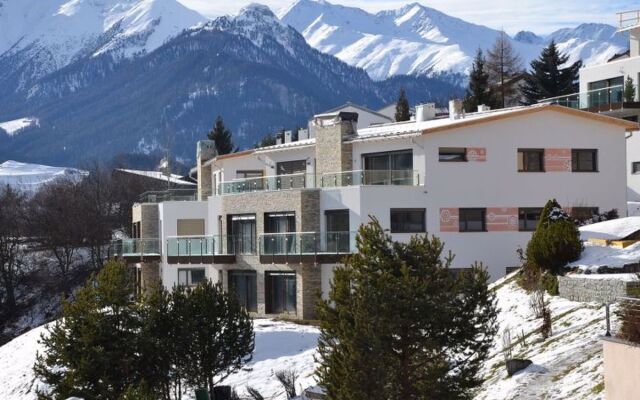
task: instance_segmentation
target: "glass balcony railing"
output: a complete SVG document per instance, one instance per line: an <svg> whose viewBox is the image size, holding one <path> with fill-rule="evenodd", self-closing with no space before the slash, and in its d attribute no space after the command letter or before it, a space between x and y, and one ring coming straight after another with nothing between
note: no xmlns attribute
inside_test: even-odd
<svg viewBox="0 0 640 400"><path fill-rule="evenodd" d="M293 232L289 233L282 233L264 234L260 236L259 242L261 255L299 255L350 254L356 251L356 238L357 232Z"/></svg>
<svg viewBox="0 0 640 400"><path fill-rule="evenodd" d="M224 235L222 236L189 236L171 237L167 238L167 256L172 257L195 257L221 255L235 255L235 242L234 237Z"/></svg>
<svg viewBox="0 0 640 400"><path fill-rule="evenodd" d="M155 238L147 239L136 239L123 239L112 242L112 252L115 257L133 257L156 256L160 256L161 252L160 243L159 239Z"/></svg>
<svg viewBox="0 0 640 400"><path fill-rule="evenodd" d="M224 182L219 185L218 192L221 194L230 194L251 192L260 191L273 191L291 189L310 188L314 187L314 175L302 173L299 174L267 176L252 178L241 179L232 181Z"/></svg>
<svg viewBox="0 0 640 400"><path fill-rule="evenodd" d="M596 109L600 111L619 109L624 106L624 103L635 102L637 89L634 85L633 96L625 97L624 89L624 85L617 85L598 89L592 90L540 100L539 103L549 103L556 104L575 109Z"/></svg>
<svg viewBox="0 0 640 400"><path fill-rule="evenodd" d="M320 178L320 187L336 187L365 185L389 185L416 186L420 185L419 173L415 170L358 170L356 171L348 171L330 174L323 174Z"/></svg>
<svg viewBox="0 0 640 400"><path fill-rule="evenodd" d="M147 191L140 195L139 200L142 203L159 203L167 201L197 201L197 189L170 189L163 191Z"/></svg>

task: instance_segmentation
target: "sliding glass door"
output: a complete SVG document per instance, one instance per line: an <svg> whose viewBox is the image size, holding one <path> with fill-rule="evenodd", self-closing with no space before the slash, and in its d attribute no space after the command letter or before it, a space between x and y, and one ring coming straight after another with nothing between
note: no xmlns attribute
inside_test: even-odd
<svg viewBox="0 0 640 400"><path fill-rule="evenodd" d="M265 272L265 288L266 312L272 314L287 312L296 312L296 277L294 272Z"/></svg>
<svg viewBox="0 0 640 400"><path fill-rule="evenodd" d="M256 271L247 271L235 270L228 272L229 284L229 290L236 295L239 301L246 309L248 311L257 312L257 286Z"/></svg>
<svg viewBox="0 0 640 400"><path fill-rule="evenodd" d="M412 150L401 150L403 151L384 152L367 154L363 155L364 175L364 184L371 185L404 185L411 184L413 179L413 159Z"/></svg>

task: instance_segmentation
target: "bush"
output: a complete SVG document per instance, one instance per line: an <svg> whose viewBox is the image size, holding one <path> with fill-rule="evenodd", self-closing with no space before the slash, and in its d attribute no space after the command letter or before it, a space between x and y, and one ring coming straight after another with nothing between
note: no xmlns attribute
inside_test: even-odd
<svg viewBox="0 0 640 400"><path fill-rule="evenodd" d="M548 201L544 208L537 227L532 237L527 246L526 254L527 258L527 262L539 267L544 271L548 271L554 274L559 274L567 263L578 259L583 249L583 245L580 239L579 231L576 225L562 209L555 199Z"/></svg>
<svg viewBox="0 0 640 400"><path fill-rule="evenodd" d="M548 272L545 272L541 277L541 282L542 286L549 295L555 296L559 294L558 283L558 277Z"/></svg>

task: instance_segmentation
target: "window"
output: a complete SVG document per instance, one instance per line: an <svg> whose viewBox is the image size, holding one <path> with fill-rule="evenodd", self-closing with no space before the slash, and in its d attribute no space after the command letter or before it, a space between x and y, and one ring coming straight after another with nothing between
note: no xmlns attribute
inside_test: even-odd
<svg viewBox="0 0 640 400"><path fill-rule="evenodd" d="M572 149L572 172L597 172L597 149Z"/></svg>
<svg viewBox="0 0 640 400"><path fill-rule="evenodd" d="M248 311L257 312L257 286L256 271L247 271L233 270L228 272L229 284L229 288L237 297L241 305Z"/></svg>
<svg viewBox="0 0 640 400"><path fill-rule="evenodd" d="M294 272L265 272L265 300L266 312L271 314L275 313L292 312L296 312L296 276Z"/></svg>
<svg viewBox="0 0 640 400"><path fill-rule="evenodd" d="M467 161L466 156L466 148L442 147L439 150L439 162L463 162Z"/></svg>
<svg viewBox="0 0 640 400"><path fill-rule="evenodd" d="M459 211L459 232L481 232L486 231L486 221L485 223L486 209L484 208L460 208Z"/></svg>
<svg viewBox="0 0 640 400"><path fill-rule="evenodd" d="M425 209L391 209L390 213L391 225L391 233L422 233L426 231L425 222Z"/></svg>
<svg viewBox="0 0 640 400"><path fill-rule="evenodd" d="M542 208L519 208L519 231L535 231L542 212Z"/></svg>
<svg viewBox="0 0 640 400"><path fill-rule="evenodd" d="M236 179L255 178L259 178L263 176L263 171L261 170L240 170L236 171Z"/></svg>
<svg viewBox="0 0 640 400"><path fill-rule="evenodd" d="M363 181L364 185L407 185L413 183L413 153L411 149L407 150L373 153L363 155L364 174Z"/></svg>
<svg viewBox="0 0 640 400"><path fill-rule="evenodd" d="M518 172L544 172L544 149L518 149Z"/></svg>
<svg viewBox="0 0 640 400"><path fill-rule="evenodd" d="M293 160L295 161L278 162L276 165L276 169L277 175L286 175L295 174L306 173L306 160Z"/></svg>
<svg viewBox="0 0 640 400"><path fill-rule="evenodd" d="M255 214L240 214L238 215L227 215L227 233L234 237L236 252L236 254L256 254L256 221ZM233 245L233 241L229 241L229 245Z"/></svg>
<svg viewBox="0 0 640 400"><path fill-rule="evenodd" d="M623 99L624 76L620 76L614 78L592 82L588 84L589 91L592 91L588 99L588 107L596 107L602 105L608 105L612 103L620 103Z"/></svg>
<svg viewBox="0 0 640 400"><path fill-rule="evenodd" d="M205 279L205 269L178 269L178 285L183 286L193 286L198 284Z"/></svg>
<svg viewBox="0 0 640 400"><path fill-rule="evenodd" d="M177 236L201 236L205 234L205 223L204 219L177 219Z"/></svg>
<svg viewBox="0 0 640 400"><path fill-rule="evenodd" d="M640 173L640 162L632 162L632 174L636 174Z"/></svg>
<svg viewBox="0 0 640 400"><path fill-rule="evenodd" d="M349 231L350 227L349 218L349 210L345 209L343 210L329 210L325 211L326 227L326 251L333 253L348 253L350 248L350 235Z"/></svg>
<svg viewBox="0 0 640 400"><path fill-rule="evenodd" d="M570 210L570 216L574 219L580 221L585 221L592 218L594 215L598 215L599 211L599 207L572 207Z"/></svg>
<svg viewBox="0 0 640 400"><path fill-rule="evenodd" d="M287 234L290 232L295 232L295 212L281 212L277 213L265 213L265 233L274 235L263 236L264 244L264 254L287 254L295 252L296 238L295 233Z"/></svg>

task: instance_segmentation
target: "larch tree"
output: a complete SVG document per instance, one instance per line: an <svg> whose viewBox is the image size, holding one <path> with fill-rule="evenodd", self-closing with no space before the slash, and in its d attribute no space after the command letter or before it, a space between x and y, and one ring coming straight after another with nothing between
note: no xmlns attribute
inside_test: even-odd
<svg viewBox="0 0 640 400"><path fill-rule="evenodd" d="M410 112L410 108L408 100L404 88L401 87L396 105L395 121L398 122L405 121L409 121L411 117Z"/></svg>
<svg viewBox="0 0 640 400"><path fill-rule="evenodd" d="M25 241L27 234L27 199L26 195L13 189L8 185L0 190L0 283L3 290L3 295L0 299L1 303L0 315L12 315L16 307L15 289L24 271L24 265L23 261Z"/></svg>
<svg viewBox="0 0 640 400"><path fill-rule="evenodd" d="M360 228L357 240L358 252L346 259L344 265L336 268L328 299L319 302L320 335L317 360L319 384L325 388L329 400L363 399L401 399L405 400L450 399L471 399L474 389L481 384L480 369L487 357L497 330L495 294L488 288L488 274L482 266L474 265L467 272L451 273L452 256L443 255L444 244L436 237L415 236L407 243L394 242L375 219Z"/></svg>
<svg viewBox="0 0 640 400"><path fill-rule="evenodd" d="M234 145L231 131L226 127L222 118L219 114L215 121L213 129L208 133L208 139L214 141L218 155L222 155L231 153L237 151L237 149Z"/></svg>
<svg viewBox="0 0 640 400"><path fill-rule="evenodd" d="M490 83L496 88L496 92L498 99L497 105L503 108L514 102L514 98L518 92L517 88L518 80L522 73L522 63L519 56L511 44L509 36L503 31L502 31L488 52L486 69L487 68Z"/></svg>
<svg viewBox="0 0 640 400"><path fill-rule="evenodd" d="M552 41L548 46L543 49L538 59L531 61L531 71L525 74L525 82L521 89L525 104L534 104L543 99L566 95L573 93L577 90L577 83L582 62L580 60L570 65L567 65L569 57L560 53L554 41Z"/></svg>

